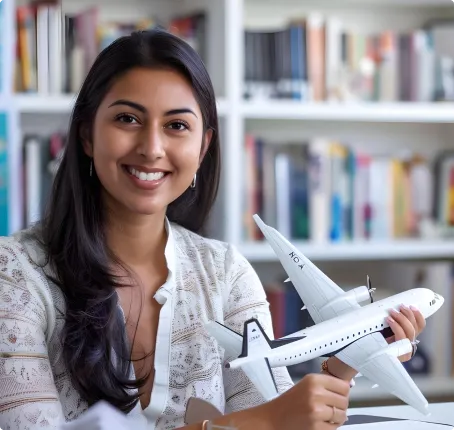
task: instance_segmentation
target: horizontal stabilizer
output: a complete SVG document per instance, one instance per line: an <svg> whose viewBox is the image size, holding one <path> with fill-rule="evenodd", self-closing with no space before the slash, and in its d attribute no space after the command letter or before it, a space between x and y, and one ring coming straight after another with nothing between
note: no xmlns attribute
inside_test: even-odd
<svg viewBox="0 0 454 430"><path fill-rule="evenodd" d="M254 385L262 395L266 401L271 400L279 395L276 383L270 366L267 358L263 358L256 360L252 361L242 364L241 368Z"/></svg>

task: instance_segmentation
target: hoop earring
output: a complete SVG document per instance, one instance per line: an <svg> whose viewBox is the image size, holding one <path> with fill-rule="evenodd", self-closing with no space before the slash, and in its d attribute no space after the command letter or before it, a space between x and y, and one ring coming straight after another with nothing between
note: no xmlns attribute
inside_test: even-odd
<svg viewBox="0 0 454 430"><path fill-rule="evenodd" d="M93 167L93 162L91 159L90 164L90 177L92 177Z"/></svg>
<svg viewBox="0 0 454 430"><path fill-rule="evenodd" d="M196 184L196 180L197 172L194 176L193 180L190 186L191 188L195 188Z"/></svg>

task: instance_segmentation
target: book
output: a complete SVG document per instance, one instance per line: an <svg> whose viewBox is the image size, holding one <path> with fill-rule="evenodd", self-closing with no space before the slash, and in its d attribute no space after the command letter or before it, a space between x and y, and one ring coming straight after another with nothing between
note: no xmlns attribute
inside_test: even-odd
<svg viewBox="0 0 454 430"><path fill-rule="evenodd" d="M7 156L8 152L7 117L6 113L0 112L0 236L5 236L9 234L8 199L8 158Z"/></svg>

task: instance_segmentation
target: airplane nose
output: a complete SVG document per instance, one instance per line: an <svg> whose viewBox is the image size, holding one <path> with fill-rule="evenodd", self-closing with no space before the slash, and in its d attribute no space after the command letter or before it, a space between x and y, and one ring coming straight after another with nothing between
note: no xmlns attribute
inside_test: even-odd
<svg viewBox="0 0 454 430"><path fill-rule="evenodd" d="M441 307L443 304L445 299L443 299L445 298L439 295L438 298L439 296L439 306Z"/></svg>

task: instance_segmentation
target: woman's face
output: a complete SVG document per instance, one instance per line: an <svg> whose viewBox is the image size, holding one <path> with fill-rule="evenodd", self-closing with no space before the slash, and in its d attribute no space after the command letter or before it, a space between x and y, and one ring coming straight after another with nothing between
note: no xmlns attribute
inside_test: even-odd
<svg viewBox="0 0 454 430"><path fill-rule="evenodd" d="M191 184L208 146L211 136L210 132L203 133L202 114L190 86L184 77L171 70L140 69L131 70L116 81L102 102L96 114L91 141L84 141L84 149L88 156L93 157L93 167L105 191L110 203L137 214L150 214L165 213L167 206L185 192Z"/></svg>

